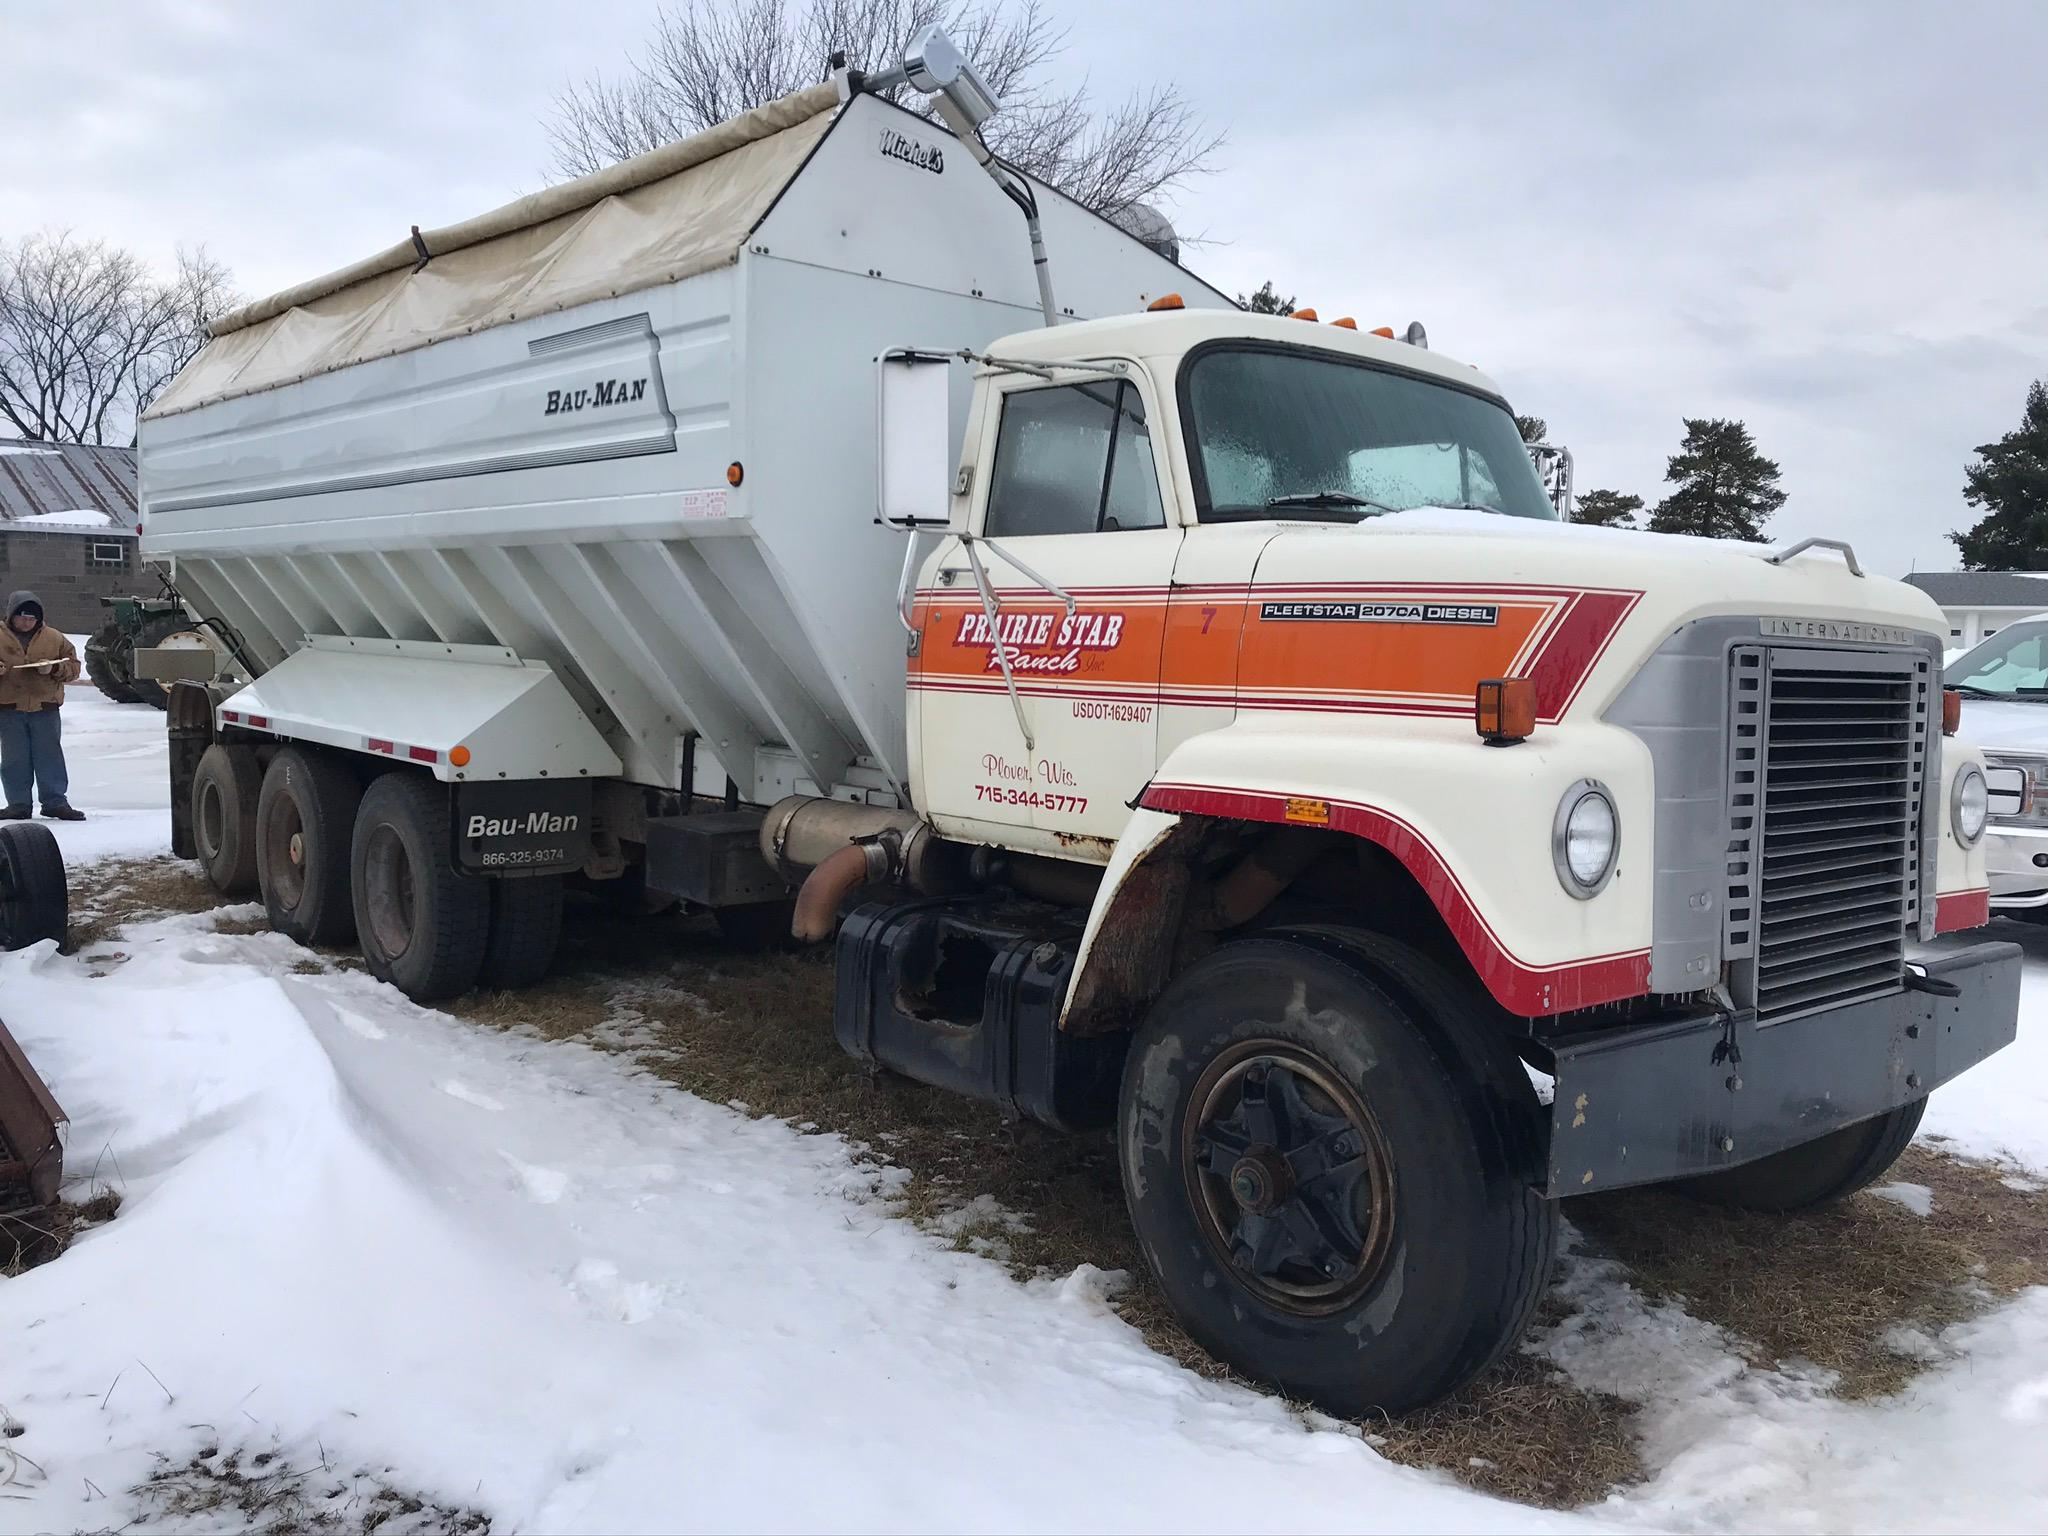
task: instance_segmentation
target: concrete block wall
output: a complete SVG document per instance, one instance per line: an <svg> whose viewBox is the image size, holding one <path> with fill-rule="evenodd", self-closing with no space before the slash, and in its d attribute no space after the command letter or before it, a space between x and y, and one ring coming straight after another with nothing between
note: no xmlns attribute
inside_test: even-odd
<svg viewBox="0 0 2048 1536"><path fill-rule="evenodd" d="M0 596L26 587L36 592L45 606L46 622L73 634L88 634L107 620L100 598L120 595L155 596L160 589L154 576L140 563L136 536L110 531L30 531L0 525ZM120 547L120 563L103 563L93 558L96 545Z"/></svg>

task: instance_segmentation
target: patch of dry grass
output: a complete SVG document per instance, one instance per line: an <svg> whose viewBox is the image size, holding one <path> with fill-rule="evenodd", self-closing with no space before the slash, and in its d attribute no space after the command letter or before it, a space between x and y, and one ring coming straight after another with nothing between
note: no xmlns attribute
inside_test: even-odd
<svg viewBox="0 0 2048 1536"><path fill-rule="evenodd" d="M1839 1374L1838 1393L1852 1399L1895 1393L1926 1365L1886 1345L1893 1329L1913 1329L1931 1336L2029 1285L2048 1283L2048 1200L2007 1187L1997 1170L1914 1146L1880 1182L1920 1183L1932 1192L1932 1213L1926 1218L1868 1190L1830 1209L1791 1215L1771 1215L1705 1207L1661 1188L1627 1191L1572 1201L1567 1212L1602 1252L1623 1262L1646 1294L1682 1301L1686 1312L1746 1340L1756 1363L1805 1362Z"/></svg>
<svg viewBox="0 0 2048 1536"><path fill-rule="evenodd" d="M141 1509L136 1525L165 1524L184 1529L230 1529L258 1536L300 1536L304 1533L381 1533L385 1536L488 1536L493 1522L481 1511L422 1498L388 1483L391 1469L343 1471L331 1465L323 1453L317 1461L296 1463L277 1451L225 1450L213 1445L181 1464L159 1456L155 1475L131 1491Z"/></svg>
<svg viewBox="0 0 2048 1536"><path fill-rule="evenodd" d="M12 1278L60 1256L78 1234L111 1220L119 1210L120 1196L112 1191L103 1191L80 1203L63 1202L50 1206L0 1211L0 1278Z"/></svg>
<svg viewBox="0 0 2048 1536"><path fill-rule="evenodd" d="M70 874L71 923L66 951L76 952L112 938L122 924L138 918L202 912L235 904L208 886L195 863L167 857L108 860L86 866Z"/></svg>

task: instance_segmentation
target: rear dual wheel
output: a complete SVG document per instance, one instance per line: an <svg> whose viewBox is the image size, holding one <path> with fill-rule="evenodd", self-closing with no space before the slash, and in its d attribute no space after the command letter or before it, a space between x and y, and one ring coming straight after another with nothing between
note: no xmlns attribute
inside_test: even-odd
<svg viewBox="0 0 2048 1536"><path fill-rule="evenodd" d="M422 774L388 773L371 784L356 817L351 856L356 932L371 972L422 1003L458 996L476 986L513 989L539 981L551 966L562 922L562 878L554 875L493 879L464 875L455 868L447 788Z"/></svg>
<svg viewBox="0 0 2048 1536"><path fill-rule="evenodd" d="M254 852L260 890L272 929L308 946L341 947L355 938L355 911L351 901L350 842L363 792L351 765L339 756L291 745L276 752L263 776L254 819ZM206 809L195 782L195 810Z"/></svg>
<svg viewBox="0 0 2048 1536"><path fill-rule="evenodd" d="M364 790L348 758L314 748L285 746L259 774L253 748L216 744L202 757L193 788L195 837L208 880L226 895L260 889L272 929L308 946L338 947L357 942L372 973L422 1002L442 1001L479 985L502 989L529 985L547 974L557 946L563 912L560 876L488 879L460 874L453 865L448 790L425 774L386 773Z"/></svg>

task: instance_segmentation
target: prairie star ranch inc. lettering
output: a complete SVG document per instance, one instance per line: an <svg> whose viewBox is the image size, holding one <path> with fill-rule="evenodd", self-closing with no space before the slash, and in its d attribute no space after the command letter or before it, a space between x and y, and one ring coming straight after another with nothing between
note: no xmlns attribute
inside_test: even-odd
<svg viewBox="0 0 2048 1536"><path fill-rule="evenodd" d="M603 379L591 386L573 390L551 390L547 393L544 414L550 416L595 408L601 408L640 402L645 398L649 380L644 377L636 379Z"/></svg>
<svg viewBox="0 0 2048 1536"><path fill-rule="evenodd" d="M955 644L989 648L988 669L1000 669L995 642L998 637L1013 669L1030 672L1076 672L1082 653L1114 650L1121 642L1125 621L1123 613L1077 612L1072 614L1016 612L998 615L997 627L993 632L985 612L964 613Z"/></svg>

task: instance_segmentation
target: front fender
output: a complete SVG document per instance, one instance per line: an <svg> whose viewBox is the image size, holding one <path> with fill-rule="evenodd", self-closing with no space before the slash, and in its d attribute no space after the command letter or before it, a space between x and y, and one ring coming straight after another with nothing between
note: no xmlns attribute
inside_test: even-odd
<svg viewBox="0 0 2048 1536"><path fill-rule="evenodd" d="M1413 875L1493 997L1512 1013L1535 1018L1647 993L1652 922L1652 764L1647 750L1633 734L1596 722L1545 728L1528 742L1495 749L1478 740L1467 721L1404 718L1393 724L1318 720L1310 728L1246 721L1190 739L1173 751L1147 789L1096 897L1076 975L1090 963L1089 949L1122 884L1140 871L1171 827L1159 817L1209 817L1323 827L1379 844ZM1604 783L1619 813L1620 839L1616 874L1589 900L1568 893L1555 870L1551 833L1561 799L1577 779Z"/></svg>
<svg viewBox="0 0 2048 1536"><path fill-rule="evenodd" d="M1941 785L1934 813L1937 819L1934 933L1954 932L1988 924L1991 915L1987 853L1992 833L1989 828L1973 847L1965 848L1956 835L1953 810L1953 792L1956 776L1964 766L1984 767L1984 754L1979 748L1950 738L1943 743Z"/></svg>

